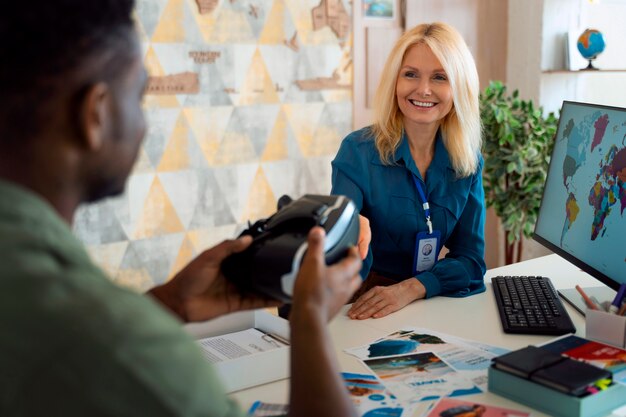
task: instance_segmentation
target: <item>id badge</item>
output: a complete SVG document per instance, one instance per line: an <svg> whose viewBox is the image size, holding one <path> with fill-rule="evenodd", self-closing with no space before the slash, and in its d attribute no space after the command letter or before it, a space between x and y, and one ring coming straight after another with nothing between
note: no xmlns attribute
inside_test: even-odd
<svg viewBox="0 0 626 417"><path fill-rule="evenodd" d="M439 246L441 234L439 230L434 230L430 235L425 231L418 232L416 236L415 252L414 257L414 274L428 270L432 268L437 260L439 251Z"/></svg>

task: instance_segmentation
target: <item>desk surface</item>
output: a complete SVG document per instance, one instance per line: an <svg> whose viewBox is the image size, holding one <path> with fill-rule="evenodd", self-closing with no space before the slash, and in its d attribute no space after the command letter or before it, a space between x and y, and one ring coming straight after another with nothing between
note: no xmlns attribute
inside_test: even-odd
<svg viewBox="0 0 626 417"><path fill-rule="evenodd" d="M500 275L540 275L550 277L556 289L572 288L577 284L583 286L599 286L599 282L575 266L556 255L549 255L539 258L489 270L485 276L488 291L466 298L459 298L436 297L432 299L414 302L403 309L384 318L358 321L349 319L345 314L349 306L345 306L330 324L330 331L336 350L340 368L344 372L372 373L354 357L342 350L363 345L403 327L421 327L513 350L532 344L542 344L555 336L534 336L505 334L502 330L500 320L491 287L491 278ZM232 395L247 411L254 401L260 400L266 402L287 404L288 400L288 380L283 380L233 393ZM532 411L527 407L488 392L459 398L504 407ZM585 318L565 302L564 303L577 330L576 334L585 337ZM546 415L533 411L533 417ZM419 408L417 415L424 409Z"/></svg>

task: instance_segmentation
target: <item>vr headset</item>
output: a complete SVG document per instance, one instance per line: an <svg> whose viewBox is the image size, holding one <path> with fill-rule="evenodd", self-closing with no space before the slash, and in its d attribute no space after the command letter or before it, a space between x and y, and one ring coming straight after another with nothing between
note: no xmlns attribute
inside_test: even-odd
<svg viewBox="0 0 626 417"><path fill-rule="evenodd" d="M286 303L290 303L297 274L302 260L308 246L307 235L312 227L319 226L325 229L326 235L324 250L327 264L333 264L345 256L349 247L356 245L359 233L358 213L353 202L345 196L305 195L295 201L285 195L278 200L278 211L269 218L259 220L242 232L240 236L249 235L253 237L253 243L243 252L232 254L223 261L221 267L225 277L243 293L252 292L268 296Z"/></svg>

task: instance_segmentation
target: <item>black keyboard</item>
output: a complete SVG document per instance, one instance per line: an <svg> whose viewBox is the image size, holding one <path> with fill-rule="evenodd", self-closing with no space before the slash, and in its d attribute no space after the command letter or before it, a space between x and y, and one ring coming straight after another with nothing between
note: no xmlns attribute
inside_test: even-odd
<svg viewBox="0 0 626 417"><path fill-rule="evenodd" d="M537 276L499 276L492 278L492 284L504 332L522 334L559 335L576 332L576 330L549 278Z"/></svg>

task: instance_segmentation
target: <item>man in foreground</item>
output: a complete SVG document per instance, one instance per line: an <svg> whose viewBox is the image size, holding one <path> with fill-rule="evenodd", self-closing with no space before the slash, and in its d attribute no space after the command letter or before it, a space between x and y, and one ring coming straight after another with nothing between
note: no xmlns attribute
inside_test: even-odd
<svg viewBox="0 0 626 417"><path fill-rule="evenodd" d="M250 244L249 238L226 241L204 252L167 283L142 296L115 286L89 259L83 247L71 233L72 220L78 205L121 193L136 158L146 127L140 104L147 79L131 17L133 0L34 0L6 4L0 17L0 176L0 394L0 416L238 416L244 413L225 396L213 371L179 321L202 321L235 311L274 305L274 301L240 296L220 273L220 262L231 253L241 251ZM354 248L344 260L330 268L324 264L322 229L314 228L309 235L309 248L295 285L291 318L291 383L290 416L355 415L339 374L326 325L359 286L360 259Z"/></svg>

